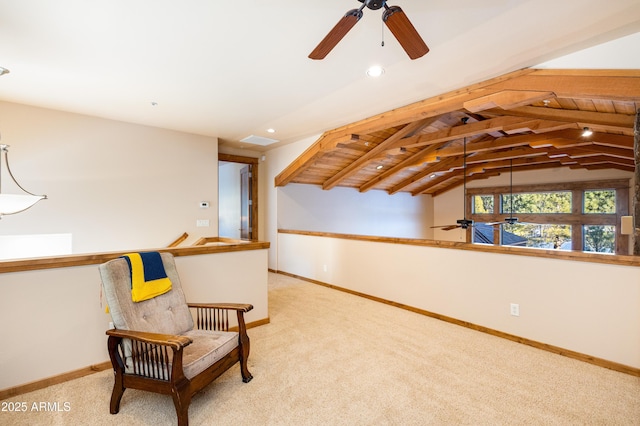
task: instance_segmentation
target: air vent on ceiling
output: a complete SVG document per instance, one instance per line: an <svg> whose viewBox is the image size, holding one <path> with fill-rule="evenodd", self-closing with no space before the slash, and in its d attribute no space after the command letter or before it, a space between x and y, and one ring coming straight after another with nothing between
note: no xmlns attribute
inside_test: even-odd
<svg viewBox="0 0 640 426"><path fill-rule="evenodd" d="M264 146L279 142L278 140L273 139L259 136L251 135L241 140L241 142Z"/></svg>

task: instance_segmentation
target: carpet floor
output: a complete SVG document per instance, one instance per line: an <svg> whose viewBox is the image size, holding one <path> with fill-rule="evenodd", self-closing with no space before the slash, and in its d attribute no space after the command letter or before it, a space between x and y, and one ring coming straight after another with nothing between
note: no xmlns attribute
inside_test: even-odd
<svg viewBox="0 0 640 426"><path fill-rule="evenodd" d="M237 364L193 398L189 411L190 425L549 425L640 425L640 378L613 371L427 317L387 305L285 276L269 273L269 324L250 329L251 349L249 368L255 379L243 384ZM176 425L176 416L171 398L135 390L125 391L119 415L109 415L109 400L113 382L112 371L105 371L2 401L2 405L25 401L28 411L18 413L0 412L0 425ZM58 411L38 410L41 403Z"/></svg>

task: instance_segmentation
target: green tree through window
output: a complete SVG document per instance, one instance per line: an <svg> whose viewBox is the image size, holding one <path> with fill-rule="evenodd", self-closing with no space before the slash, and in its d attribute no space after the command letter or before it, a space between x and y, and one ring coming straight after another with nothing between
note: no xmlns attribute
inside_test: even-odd
<svg viewBox="0 0 640 426"><path fill-rule="evenodd" d="M554 183L531 185L523 185L511 187L505 193L505 187L467 189L467 195L472 207L470 219L478 224L478 231L470 233L472 241L485 244L495 244L521 246L549 249L591 251L593 252L627 254L626 236L621 235L617 226L621 216L628 215L629 183L628 179L603 181ZM516 223L508 222L511 217L518 219ZM491 223L492 227L479 225Z"/></svg>

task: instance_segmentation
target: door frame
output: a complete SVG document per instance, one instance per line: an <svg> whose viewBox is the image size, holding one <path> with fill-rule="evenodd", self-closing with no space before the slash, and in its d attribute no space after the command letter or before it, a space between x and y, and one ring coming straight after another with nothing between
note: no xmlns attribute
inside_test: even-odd
<svg viewBox="0 0 640 426"><path fill-rule="evenodd" d="M249 237L250 240L258 240L258 178L259 172L258 174L259 158L247 157L235 155L219 153L218 156L218 162L222 161L236 163L247 164L251 166L251 201L252 199L251 208L251 219Z"/></svg>

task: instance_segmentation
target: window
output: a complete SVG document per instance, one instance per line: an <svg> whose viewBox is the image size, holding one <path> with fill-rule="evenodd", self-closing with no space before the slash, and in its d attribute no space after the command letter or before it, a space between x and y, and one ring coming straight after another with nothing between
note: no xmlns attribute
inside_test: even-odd
<svg viewBox="0 0 640 426"><path fill-rule="evenodd" d="M588 251L606 253L615 253L615 227L606 225L585 225L583 228L583 234L584 238L583 245L583 250Z"/></svg>
<svg viewBox="0 0 640 426"><path fill-rule="evenodd" d="M526 193L514 193L513 196L509 194L501 194L502 204L501 209L503 213L509 213L513 204L513 213L528 213L532 214L547 213L553 214L556 213L570 213L572 199L571 192L566 191L560 192L548 192Z"/></svg>
<svg viewBox="0 0 640 426"><path fill-rule="evenodd" d="M616 207L615 190L589 190L584 192L584 199L583 212L586 214L599 214L616 213Z"/></svg>
<svg viewBox="0 0 640 426"><path fill-rule="evenodd" d="M587 182L528 186L467 189L467 195L470 217L476 224L468 233L472 242L477 243L561 250L572 250L624 254L628 254L628 237L620 234L619 225L620 217L628 214L629 186L628 180L613 180L611 181ZM508 218L518 218L512 223L507 222Z"/></svg>
<svg viewBox="0 0 640 426"><path fill-rule="evenodd" d="M478 195L473 198L474 213L480 213L478 214L487 213L493 213L493 195Z"/></svg>

